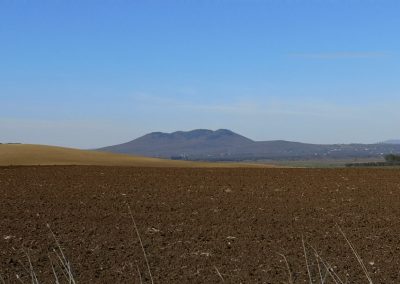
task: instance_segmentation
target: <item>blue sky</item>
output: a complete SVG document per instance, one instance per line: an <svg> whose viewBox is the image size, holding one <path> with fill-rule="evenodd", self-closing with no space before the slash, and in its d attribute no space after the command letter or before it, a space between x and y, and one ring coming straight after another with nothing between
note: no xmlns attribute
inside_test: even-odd
<svg viewBox="0 0 400 284"><path fill-rule="evenodd" d="M256 140L280 139L319 143L373 142L400 137L400 36L399 0L118 0L0 0L0 141L6 142L13 141L89 148L124 142L152 131L170 131L200 128L228 128Z"/></svg>

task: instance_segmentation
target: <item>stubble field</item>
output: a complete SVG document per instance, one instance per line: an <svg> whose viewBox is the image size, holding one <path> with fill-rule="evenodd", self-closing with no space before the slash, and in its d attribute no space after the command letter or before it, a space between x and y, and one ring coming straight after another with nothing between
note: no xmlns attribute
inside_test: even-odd
<svg viewBox="0 0 400 284"><path fill-rule="evenodd" d="M57 245L47 225L49 224L70 264L76 283L151 283L150 274L131 217L135 220L147 257L154 283L289 283L308 283L307 263L313 279L318 280L321 274L327 274L327 283L335 283L325 270L324 265L328 265L344 281L351 283L369 283L339 227L354 245L374 283L398 283L400 278L400 171L393 169L312 169L246 168L219 169L98 167L94 166L34 166L28 167L0 167L0 274L6 283L20 283L16 275L25 283L30 283L33 270L40 283L55 283L51 265ZM62 269L56 267L62 284ZM319 254L318 262L314 252ZM304 255L305 246L307 262Z"/></svg>

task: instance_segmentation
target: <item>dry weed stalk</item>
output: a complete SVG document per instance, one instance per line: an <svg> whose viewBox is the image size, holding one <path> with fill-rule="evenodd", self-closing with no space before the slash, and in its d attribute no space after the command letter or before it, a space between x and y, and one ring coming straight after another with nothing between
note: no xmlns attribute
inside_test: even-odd
<svg viewBox="0 0 400 284"><path fill-rule="evenodd" d="M325 284L329 275L335 284L345 284L349 282L345 281L335 272L332 266L329 262L325 261L313 246L306 242L302 236L302 245L306 264L309 281L310 284L317 283L321 284ZM341 233L350 247L364 273L364 274L368 281L368 284L374 284L369 274L367 269L360 256L356 250L354 246L347 237L342 229L337 225L338 228ZM311 268L310 261L312 261L312 256L307 252L308 248L312 250L314 258L318 271L317 276L314 277Z"/></svg>
<svg viewBox="0 0 400 284"><path fill-rule="evenodd" d="M353 245L347 237L344 232L340 227L338 224L336 224L339 230L343 236L350 247L358 262L362 268L365 275L367 279L369 284L373 284L372 280L365 265L362 260L360 256L355 249Z"/></svg>
<svg viewBox="0 0 400 284"><path fill-rule="evenodd" d="M154 284L154 282L150 267L146 252L144 246L138 229L132 213L130 206L128 205L129 212L132 220L133 225L140 243L144 257L148 270L150 278L152 284Z"/></svg>
<svg viewBox="0 0 400 284"><path fill-rule="evenodd" d="M214 266L214 270L215 269L217 274L221 280L222 282L226 282L225 281L222 275L216 266Z"/></svg>
<svg viewBox="0 0 400 284"><path fill-rule="evenodd" d="M57 249L53 249L54 254L58 260L57 264L61 270L62 273L67 280L69 284L76 284L76 282L73 275L72 270L70 263L66 257L57 238L51 228L49 224L46 225L51 233L57 247ZM54 266L50 256L49 257L51 262L53 273L55 276L56 283L59 283L58 277Z"/></svg>
<svg viewBox="0 0 400 284"><path fill-rule="evenodd" d="M143 284L143 282L140 270L138 265L135 266L137 266L137 270L139 278L139 283L142 284Z"/></svg>
<svg viewBox="0 0 400 284"><path fill-rule="evenodd" d="M293 276L292 275L292 271L291 271L289 263L285 255L284 254L276 253L284 259L288 273L288 283L290 284L294 284Z"/></svg>

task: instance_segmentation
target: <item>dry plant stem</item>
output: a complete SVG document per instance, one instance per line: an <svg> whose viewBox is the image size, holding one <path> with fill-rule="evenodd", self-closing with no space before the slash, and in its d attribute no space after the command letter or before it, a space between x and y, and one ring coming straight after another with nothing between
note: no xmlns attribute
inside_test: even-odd
<svg viewBox="0 0 400 284"><path fill-rule="evenodd" d="M338 224L336 224L339 230L343 236L350 247L354 255L355 255L357 260L362 268L365 275L367 279L369 284L372 284L373 282L370 276L369 275L368 271L365 266L360 256L355 249L353 245L349 240L343 231Z"/></svg>
<svg viewBox="0 0 400 284"><path fill-rule="evenodd" d="M225 281L222 275L216 266L214 266L214 270L215 269L217 274L220 278L222 282L226 282Z"/></svg>
<svg viewBox="0 0 400 284"><path fill-rule="evenodd" d="M141 273L138 265L135 266L137 266L137 270L139 278L139 283L142 284L143 284Z"/></svg>
<svg viewBox="0 0 400 284"><path fill-rule="evenodd" d="M70 277L68 272L68 268L64 263L61 257L57 252L56 250L53 250L54 253L58 259L58 265L60 268L64 276L68 281Z"/></svg>
<svg viewBox="0 0 400 284"><path fill-rule="evenodd" d="M314 255L317 262L318 274L320 278L320 283L323 284L324 284L324 280L322 275L320 263L318 257L315 255Z"/></svg>
<svg viewBox="0 0 400 284"><path fill-rule="evenodd" d="M28 268L19 260L18 261L18 262L25 271L26 273L30 275L30 272ZM20 277L18 274L16 274L17 278Z"/></svg>
<svg viewBox="0 0 400 284"><path fill-rule="evenodd" d="M16 274L17 281L18 279L20 283L25 284L22 280L18 274Z"/></svg>
<svg viewBox="0 0 400 284"><path fill-rule="evenodd" d="M24 250L24 252L28 260L29 266L29 272L31 276L32 284L39 284L39 281L38 280L35 272L29 255L27 251Z"/></svg>
<svg viewBox="0 0 400 284"><path fill-rule="evenodd" d="M76 284L72 273L72 269L69 262L64 254L60 244L54 233L51 229L49 224L47 224L47 226L51 233L56 244L61 255L62 256L59 255L55 249L54 248L54 252L58 258L62 266L65 270L65 272L62 268L62 270L67 279L70 284ZM66 275L65 273L66 271Z"/></svg>
<svg viewBox="0 0 400 284"><path fill-rule="evenodd" d="M278 253L276 253L284 259L288 273L288 279L289 277L288 282L290 284L294 284L294 283L291 270L290 267L290 266L285 255Z"/></svg>
<svg viewBox="0 0 400 284"><path fill-rule="evenodd" d="M332 267L330 263L324 261L324 259L320 256L315 248L309 244L308 244L310 247L314 252L314 253L326 269L325 279L327 275L330 275L333 280L336 284L345 284L341 279L336 273Z"/></svg>
<svg viewBox="0 0 400 284"><path fill-rule="evenodd" d="M316 258L318 269L319 274L320 278L321 284L324 284L328 275L330 274L329 271L329 270L325 264L324 260L322 258L317 251L312 245L308 244L311 249L313 250L315 258ZM323 277L322 273L322 269L320 264L322 263L324 268L325 268L325 273ZM335 279L334 280L335 282Z"/></svg>
<svg viewBox="0 0 400 284"><path fill-rule="evenodd" d="M312 284L313 284L312 277L308 261L308 257L307 255L306 248L304 240L304 237L302 237L302 242L304 253L306 264L308 274L309 278L309 283Z"/></svg>
<svg viewBox="0 0 400 284"><path fill-rule="evenodd" d="M329 273L329 274L334 281L335 283L340 284L345 284L336 273L332 267L328 262L326 268L328 269Z"/></svg>
<svg viewBox="0 0 400 284"><path fill-rule="evenodd" d="M48 257L50 261L52 269L55 279L55 284L59 284L60 283L56 272L55 269L55 267L51 258L49 254Z"/></svg>
<svg viewBox="0 0 400 284"><path fill-rule="evenodd" d="M4 279L0 273L0 283L2 284L6 284L5 280Z"/></svg>
<svg viewBox="0 0 400 284"><path fill-rule="evenodd" d="M317 254L315 254L315 259L316 257L317 264L320 280L320 284L324 284L326 280L326 278L328 274L328 273L326 270L324 275L323 277L322 273L323 275L322 270L320 263L320 261Z"/></svg>
<svg viewBox="0 0 400 284"><path fill-rule="evenodd" d="M143 243L139 232L135 221L130 207L128 204L128 207L131 217L135 230L141 246L144 256L145 260L148 270L150 277L151 283L154 284L154 283L150 267L148 260L147 255L145 251Z"/></svg>
<svg viewBox="0 0 400 284"><path fill-rule="evenodd" d="M18 261L21 266L25 271L27 274L31 276L31 282L35 284L34 276L32 274L33 268L31 263L30 258L26 251L23 249L24 254L27 256L28 261L29 265L29 269L20 261ZM16 277L19 282L24 283L24 282L21 278L19 274L16 274Z"/></svg>

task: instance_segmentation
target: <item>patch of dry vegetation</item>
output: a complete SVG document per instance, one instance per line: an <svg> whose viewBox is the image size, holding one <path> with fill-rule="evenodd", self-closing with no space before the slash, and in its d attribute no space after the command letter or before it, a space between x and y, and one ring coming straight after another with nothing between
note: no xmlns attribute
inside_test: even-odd
<svg viewBox="0 0 400 284"><path fill-rule="evenodd" d="M149 167L250 167L260 167L260 165L255 165L239 163L212 163L198 162L178 161L152 158L102 152L81 150L69 148L42 145L20 144L0 144L0 166L21 165L91 165L114 166L126 166Z"/></svg>

